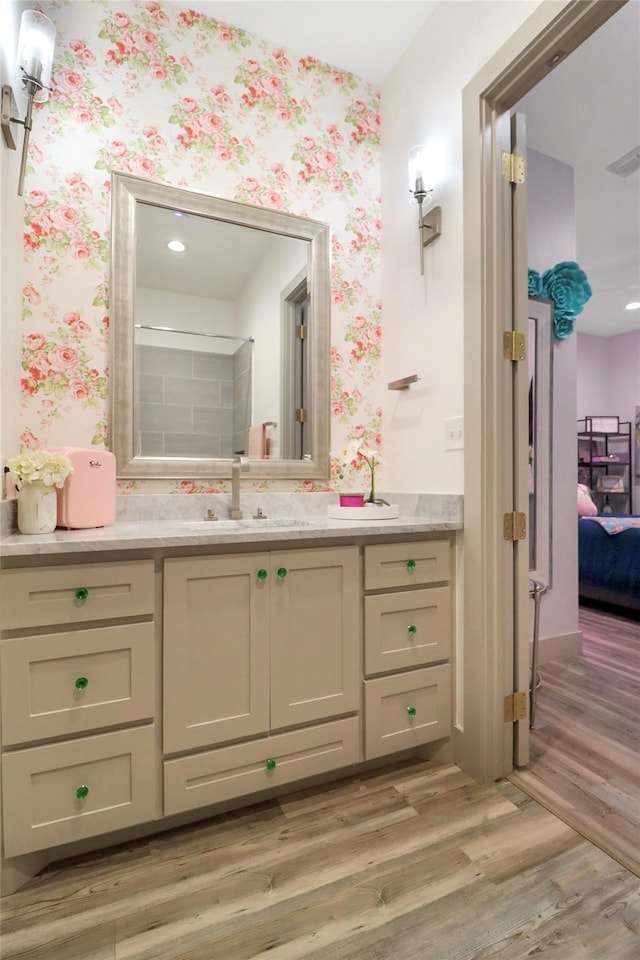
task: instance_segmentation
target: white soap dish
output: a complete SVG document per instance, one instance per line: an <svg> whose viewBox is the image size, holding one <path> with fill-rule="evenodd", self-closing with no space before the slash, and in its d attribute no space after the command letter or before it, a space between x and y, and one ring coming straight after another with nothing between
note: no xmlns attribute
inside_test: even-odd
<svg viewBox="0 0 640 960"><path fill-rule="evenodd" d="M356 520L366 524L372 522L395 519L399 517L399 510L398 505L366 505L359 507L343 507L337 504L332 504L327 506L327 516L331 519L349 520L352 521Z"/></svg>

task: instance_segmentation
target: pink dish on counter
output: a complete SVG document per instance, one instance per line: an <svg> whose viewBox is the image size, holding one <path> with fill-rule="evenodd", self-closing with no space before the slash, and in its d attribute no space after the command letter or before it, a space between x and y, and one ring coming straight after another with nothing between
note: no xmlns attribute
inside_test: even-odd
<svg viewBox="0 0 640 960"><path fill-rule="evenodd" d="M339 497L340 506L345 507L364 507L364 494L340 494Z"/></svg>

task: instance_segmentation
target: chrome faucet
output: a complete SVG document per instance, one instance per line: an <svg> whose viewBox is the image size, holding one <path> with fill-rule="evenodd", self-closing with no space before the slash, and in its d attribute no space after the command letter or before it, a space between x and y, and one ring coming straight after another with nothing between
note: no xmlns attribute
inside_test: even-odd
<svg viewBox="0 0 640 960"><path fill-rule="evenodd" d="M249 462L247 457L243 456L237 456L233 458L231 466L232 471L231 482L231 491L232 495L231 506L231 519L237 520L242 519L242 512L240 508L240 473L248 471L249 467Z"/></svg>

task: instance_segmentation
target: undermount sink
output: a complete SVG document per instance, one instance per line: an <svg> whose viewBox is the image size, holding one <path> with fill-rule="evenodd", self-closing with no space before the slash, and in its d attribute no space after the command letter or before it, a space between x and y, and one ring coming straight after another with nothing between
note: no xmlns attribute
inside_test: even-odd
<svg viewBox="0 0 640 960"><path fill-rule="evenodd" d="M193 530L204 530L212 532L235 531L258 529L289 528L305 527L312 525L311 521L302 520L295 518L245 518L238 520L190 520L180 522L181 527Z"/></svg>

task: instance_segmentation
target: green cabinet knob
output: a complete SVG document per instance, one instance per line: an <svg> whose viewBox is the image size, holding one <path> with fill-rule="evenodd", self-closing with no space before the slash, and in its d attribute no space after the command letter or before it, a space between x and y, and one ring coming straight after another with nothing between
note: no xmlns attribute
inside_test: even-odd
<svg viewBox="0 0 640 960"><path fill-rule="evenodd" d="M415 707L411 706L410 706L408 707L407 708L407 713L410 718L411 718L415 717L417 712Z"/></svg>
<svg viewBox="0 0 640 960"><path fill-rule="evenodd" d="M83 784L76 789L75 794L76 798L80 800L84 800L88 796L89 792L89 788Z"/></svg>
<svg viewBox="0 0 640 960"><path fill-rule="evenodd" d="M277 575L280 580L284 579L287 575L287 569L283 567L279 567L277 571Z"/></svg>
<svg viewBox="0 0 640 960"><path fill-rule="evenodd" d="M87 599L89 594L89 590L84 587L75 589L75 599L79 602L83 602Z"/></svg>
<svg viewBox="0 0 640 960"><path fill-rule="evenodd" d="M414 625L409 625L407 629L408 629L408 631L409 635L413 637L415 635L417 631L417 627Z"/></svg>
<svg viewBox="0 0 640 960"><path fill-rule="evenodd" d="M271 771L275 769L276 767L276 760L271 758L270 758L268 759L267 759L265 764L266 770Z"/></svg>
<svg viewBox="0 0 640 960"><path fill-rule="evenodd" d="M412 559L411 559L406 562L407 570L412 571L415 569L416 565L416 561Z"/></svg>
<svg viewBox="0 0 640 960"><path fill-rule="evenodd" d="M86 689L89 683L88 677L80 677L76 678L74 685L77 690L81 691Z"/></svg>
<svg viewBox="0 0 640 960"><path fill-rule="evenodd" d="M260 568L257 572L257 576L258 580L262 582L266 580L268 575L267 570L263 568Z"/></svg>

